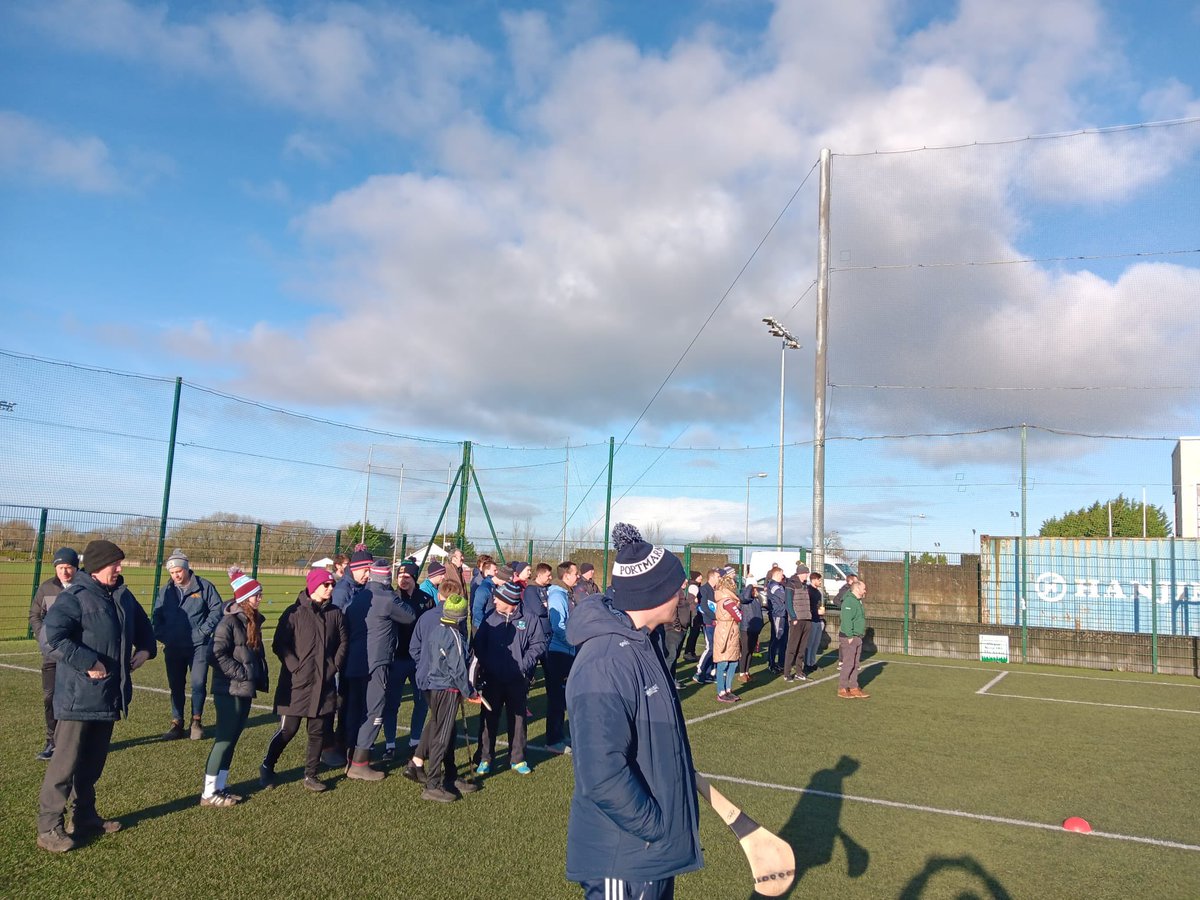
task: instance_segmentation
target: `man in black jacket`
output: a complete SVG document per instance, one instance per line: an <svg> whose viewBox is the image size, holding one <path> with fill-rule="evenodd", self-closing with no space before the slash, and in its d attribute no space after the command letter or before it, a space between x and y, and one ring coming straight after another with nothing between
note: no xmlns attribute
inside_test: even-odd
<svg viewBox="0 0 1200 900"><path fill-rule="evenodd" d="M97 812L95 786L102 772L109 749L114 722L127 712L132 695L132 673L157 652L149 619L121 578L122 549L107 540L92 540L84 550L84 571L58 596L44 619L44 640L56 665L54 710L57 720L54 754L48 765L39 796L38 846L53 853L74 849L77 840L120 830L120 822L104 820ZM70 835L63 830L64 814L70 797L74 805Z"/></svg>
<svg viewBox="0 0 1200 900"><path fill-rule="evenodd" d="M56 665L43 638L44 619L59 594L72 583L79 566L79 556L73 548L64 547L55 552L53 563L56 575L40 585L32 600L29 621L31 635L37 640L43 657L42 666L42 680L44 711L46 728L46 741L43 750L36 755L37 760L50 761L54 750L54 733L56 725L53 706Z"/></svg>

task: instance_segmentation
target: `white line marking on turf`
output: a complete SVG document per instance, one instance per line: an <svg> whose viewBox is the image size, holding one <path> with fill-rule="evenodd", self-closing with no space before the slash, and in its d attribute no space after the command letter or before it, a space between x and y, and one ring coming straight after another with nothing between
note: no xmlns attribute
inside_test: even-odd
<svg viewBox="0 0 1200 900"><path fill-rule="evenodd" d="M41 674L41 669L35 669L27 667L4 663L0 663L1 668L37 674ZM169 695L170 691L166 689L159 688L143 685L134 684L133 689L138 690ZM251 704L251 709L264 710L269 712L273 711L273 707L255 704Z"/></svg>
<svg viewBox="0 0 1200 900"><path fill-rule="evenodd" d="M1196 689L1200 689L1200 685L1184 681L1176 682L1165 682L1123 678L1114 678L1098 676L1089 676L1042 672L1034 672L1014 671L1010 673L1026 677L1037 677L1085 680L1109 683L1121 683L1143 685L1175 686ZM980 672L990 671L985 666L969 666L916 661L905 659L883 659L881 663L932 668L949 669Z"/></svg>
<svg viewBox="0 0 1200 900"><path fill-rule="evenodd" d="M689 726L713 718L730 713L764 702L774 700L780 697L838 679L839 674L835 673L820 679L808 680L796 686L777 691L769 695L738 703L732 706L718 710L687 720L685 724ZM882 664L882 660L878 662L869 662L860 666L860 673L871 666Z"/></svg>
<svg viewBox="0 0 1200 900"><path fill-rule="evenodd" d="M1003 671L975 693L983 695L987 694L988 690L1002 680L1006 676L1010 673L1007 671Z"/></svg>
<svg viewBox="0 0 1200 900"><path fill-rule="evenodd" d="M0 657L6 658L15 657L42 656L41 651L31 651L27 652L7 653L0 653Z"/></svg>
<svg viewBox="0 0 1200 900"><path fill-rule="evenodd" d="M1053 831L1064 831L1060 825L969 812L839 793L764 782L729 776L701 773L711 780L722 781L750 786L825 797L913 811L931 813L988 822ZM1082 837L1098 837L1176 849L1200 852L1200 845L1196 845L1166 840L1098 831L1094 831L1089 834L1081 834Z"/></svg>
<svg viewBox="0 0 1200 900"><path fill-rule="evenodd" d="M1171 712L1196 715L1200 715L1200 710L1192 710L1109 703L1056 698L1039 697L1020 695L993 693L988 693L983 696L1021 699L1038 701L1128 709L1162 712ZM984 693L980 691L976 693Z"/></svg>

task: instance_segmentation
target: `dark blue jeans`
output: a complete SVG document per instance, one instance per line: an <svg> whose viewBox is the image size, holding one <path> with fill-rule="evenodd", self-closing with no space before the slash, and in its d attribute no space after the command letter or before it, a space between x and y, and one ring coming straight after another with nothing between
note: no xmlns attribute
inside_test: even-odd
<svg viewBox="0 0 1200 900"><path fill-rule="evenodd" d="M768 665L775 668L783 668L785 661L785 654L787 646L789 625L787 616L771 616L772 630L768 654Z"/></svg>
<svg viewBox="0 0 1200 900"><path fill-rule="evenodd" d="M190 674L191 700L191 709L193 717L201 717L205 704L208 667L208 654L209 646L207 642L194 648L183 648L164 646L164 659L169 688L172 720L184 723L184 691Z"/></svg>

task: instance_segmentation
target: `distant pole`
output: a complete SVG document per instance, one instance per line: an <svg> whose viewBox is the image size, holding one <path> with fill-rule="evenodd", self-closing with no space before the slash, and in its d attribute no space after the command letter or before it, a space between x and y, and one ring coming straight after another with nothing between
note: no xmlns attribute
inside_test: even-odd
<svg viewBox="0 0 1200 900"><path fill-rule="evenodd" d="M365 544L365 528L368 517L368 510L372 463L373 451L374 444L372 444L369 449L367 468L366 487L364 499L364 507L361 526L360 538L360 542Z"/></svg>
<svg viewBox="0 0 1200 900"><path fill-rule="evenodd" d="M615 452L615 438L610 436L605 515L604 545L603 556L602 590L607 590L609 579L609 551L612 498L613 467Z"/></svg>
<svg viewBox="0 0 1200 900"><path fill-rule="evenodd" d="M400 531L400 525L401 503L403 493L404 479L404 464L402 463L400 467L399 484L394 525L392 568L394 574L396 566Z"/></svg>
<svg viewBox="0 0 1200 900"><path fill-rule="evenodd" d="M569 459L570 445L568 436L566 440L564 467L564 487L563 510L562 539L562 547L560 560L565 561L566 555L568 512L569 478Z"/></svg>
<svg viewBox="0 0 1200 900"><path fill-rule="evenodd" d="M1142 492L1142 537L1147 539L1147 512L1146 489L1144 486Z"/></svg>
<svg viewBox="0 0 1200 900"><path fill-rule="evenodd" d="M822 148L820 156L820 172L818 214L818 231L814 395L813 492L813 553L816 558L809 566L815 571L822 571L824 554L826 399L827 373L827 335L830 261L830 220L831 154L829 148Z"/></svg>
<svg viewBox="0 0 1200 900"><path fill-rule="evenodd" d="M1026 582L1027 572L1027 427L1024 422L1021 427L1021 509L1020 574L1019 598L1020 602L1022 635L1022 662L1028 662L1028 636Z"/></svg>
<svg viewBox="0 0 1200 900"><path fill-rule="evenodd" d="M175 387L173 407L170 431L159 536L156 558L154 585L153 591L156 597L159 588L163 562L163 558L173 471L173 464L176 441L182 381L180 376L175 379Z"/></svg>
<svg viewBox="0 0 1200 900"><path fill-rule="evenodd" d="M1112 505L1111 500L1107 504L1107 513L1108 535L1110 539L1113 537L1113 528Z"/></svg>

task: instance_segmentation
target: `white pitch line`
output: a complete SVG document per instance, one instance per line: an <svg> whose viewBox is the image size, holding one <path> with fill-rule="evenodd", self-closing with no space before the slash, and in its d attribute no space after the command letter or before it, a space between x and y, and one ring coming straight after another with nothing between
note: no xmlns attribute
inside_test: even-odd
<svg viewBox="0 0 1200 900"><path fill-rule="evenodd" d="M987 694L988 690L1003 679L1010 672L1006 671L1002 671L994 678L983 687L976 692L978 694L983 695Z"/></svg>
<svg viewBox="0 0 1200 900"><path fill-rule="evenodd" d="M689 726L713 718L768 701L838 679L839 674L835 673L824 678L813 680L808 680L796 686L775 692L769 695L738 703L728 707L687 720L685 724ZM882 660L878 662L869 662L860 666L860 672L872 666L882 664Z"/></svg>
<svg viewBox="0 0 1200 900"><path fill-rule="evenodd" d="M1187 682L1166 682L1096 676L1089 676L1042 672L1013 671L1011 674L1027 677L1036 677L1086 680L1107 683L1184 687L1194 689L1200 689L1200 685ZM970 666L924 662L907 659L889 659L879 661L882 663L909 666L981 672L990 671L985 666Z"/></svg>
<svg viewBox="0 0 1200 900"><path fill-rule="evenodd" d="M41 669L35 669L27 667L4 663L0 663L0 668L13 670L37 674L41 674ZM170 695L170 690L143 685L133 684L134 690L137 690ZM269 712L273 711L273 707L255 704L251 704L252 709L264 710Z"/></svg>
<svg viewBox="0 0 1200 900"><path fill-rule="evenodd" d="M1065 830L1059 825L970 812L839 793L764 782L736 777L701 773L711 780L722 781L750 786L857 802L918 812L923 812L994 823L1059 832ZM1081 833L1080 837L1095 837L1139 843L1168 848L1200 852L1200 845L1131 835L1094 831L1089 833Z"/></svg>
<svg viewBox="0 0 1200 900"><path fill-rule="evenodd" d="M1106 703L1094 701L1088 701L1020 695L991 693L987 693L985 696L1071 704L1161 712L1171 712L1196 715L1200 715L1200 710L1191 710L1172 708L1165 708L1123 704Z"/></svg>
<svg viewBox="0 0 1200 900"><path fill-rule="evenodd" d="M15 657L42 656L41 651L28 651L30 652L7 653L0 653L0 657L6 658Z"/></svg>

